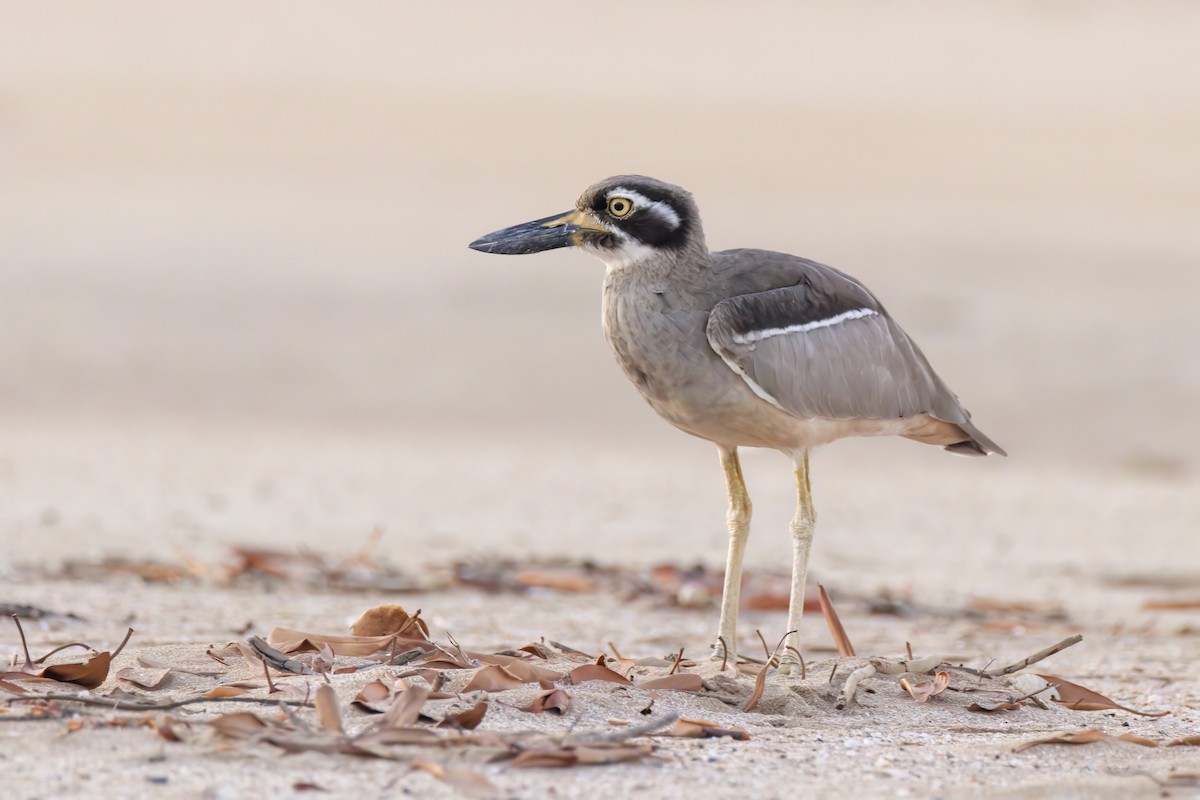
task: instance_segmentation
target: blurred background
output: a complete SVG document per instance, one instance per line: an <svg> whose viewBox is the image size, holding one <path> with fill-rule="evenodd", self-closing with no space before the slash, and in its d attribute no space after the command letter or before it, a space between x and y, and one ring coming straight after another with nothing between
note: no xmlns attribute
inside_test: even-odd
<svg viewBox="0 0 1200 800"><path fill-rule="evenodd" d="M233 541L336 547L383 526L391 551L422 559L457 552L563 552L605 559L724 559L723 490L713 448L658 421L614 366L598 326L602 265L571 251L507 260L468 251L467 241L499 227L566 210L589 183L613 173L639 172L686 186L698 197L712 247L758 246L802 254L854 273L879 295L1010 458L969 463L903 440L841 442L819 453L814 470L821 521L814 569L934 576L972 554L986 562L1024 552L1031 564L1051 564L1044 587L1083 561L1101 568L1167 567L1196 541L1200 384L1195 305L1200 282L1200 6L1187 2L823 3L613 2L598 4L214 2L0 3L0 510L8 560L33 561L94 552L201 550ZM750 560L786 564L791 474L785 461L770 453L748 459L757 519Z"/></svg>

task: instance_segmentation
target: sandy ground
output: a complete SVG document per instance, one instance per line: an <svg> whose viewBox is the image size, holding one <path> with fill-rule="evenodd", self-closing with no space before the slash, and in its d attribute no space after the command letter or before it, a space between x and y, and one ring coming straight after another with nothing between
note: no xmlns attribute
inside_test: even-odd
<svg viewBox="0 0 1200 800"><path fill-rule="evenodd" d="M820 796L1150 796L1171 772L1200 772L1196 749L1107 744L1012 752L1019 741L1086 725L1162 739L1200 733L1199 613L1142 610L1146 602L1200 597L1200 437L1194 299L1200 286L1198 10L1188 3L879 7L870 3L770 4L737 13L720 4L617 4L605 9L470 4L458 12L365 3L332 11L317 4L75 5L0 3L0 531L0 602L27 603L86 618L30 626L35 650L74 640L114 644L128 624L138 629L124 660L163 646L176 659L278 624L335 633L367 607L392 599L424 610L434 629L479 649L511 647L545 636L598 654L612 641L628 656L704 652L717 612L595 594L495 595L457 587L386 596L285 585L149 584L126 578L65 580L57 568L67 559L225 559L232 544L311 549L337 559L381 527L383 557L419 575L460 558L585 558L623 566L721 564L724 548L722 483L713 450L659 423L614 368L597 329L599 267L570 252L508 262L467 252L465 242L500 226L565 210L587 183L614 172L646 172L695 191L713 247L756 245L802 253L854 272L878 293L1010 458L970 462L901 440L840 442L814 457L818 525L813 576L832 588L859 653L898 654L904 644L971 664L1015 660L1076 631L1086 639L1043 666L1137 708L1173 711L1163 719L1028 708L1002 717L967 713L956 698L917 705L881 678L859 708L837 713L817 684L777 683L771 712L745 713L707 697L664 696L657 703L750 730L749 742L659 740L665 762L544 772L485 768L505 796L791 796L801 790ZM163 743L149 730L87 729L65 736L63 721L16 722L0 713L0 764L13 797L289 795L304 780L343 796L450 792L404 764ZM776 453L745 454L756 518L747 560L758 569L786 564L791 473ZM634 715L645 698L582 688L572 716L540 725L589 728ZM742 650L783 634L782 612L746 612ZM973 597L1061 609L1064 614L967 615ZM907 595L918 611L904 618L869 613L882 592ZM817 614L802 629L813 660L829 659L830 638ZM505 711L484 721L499 730L533 723ZM17 651L12 630L0 629L4 653Z"/></svg>

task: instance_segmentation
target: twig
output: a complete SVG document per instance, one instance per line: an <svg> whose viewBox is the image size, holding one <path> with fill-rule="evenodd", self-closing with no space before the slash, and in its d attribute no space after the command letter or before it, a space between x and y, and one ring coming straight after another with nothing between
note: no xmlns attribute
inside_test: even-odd
<svg viewBox="0 0 1200 800"><path fill-rule="evenodd" d="M17 628L24 652L25 660L24 671L32 671L34 668L34 663L31 658L26 639L25 634L18 615L14 614L11 616Z"/></svg>
<svg viewBox="0 0 1200 800"><path fill-rule="evenodd" d="M668 675L672 675L676 673L681 663L684 651L684 647L681 647L675 657L674 663Z"/></svg>
<svg viewBox="0 0 1200 800"><path fill-rule="evenodd" d="M818 594L820 606L827 625L834 639L840 657L844 658L857 655L823 585L818 584Z"/></svg>
<svg viewBox="0 0 1200 800"><path fill-rule="evenodd" d="M718 640L721 644L722 656L722 664L721 669L722 673L726 669L728 652L727 644L722 636L718 636Z"/></svg>
<svg viewBox="0 0 1200 800"><path fill-rule="evenodd" d="M764 649L765 656L768 662L773 658L774 654L768 647L764 637L759 629L756 629L755 632L759 639Z"/></svg>
<svg viewBox="0 0 1200 800"><path fill-rule="evenodd" d="M847 679L837 699L835 706L837 710L843 710L855 700L855 693L858 686L861 681L876 674L877 670L874 664L868 663L852 672Z"/></svg>
<svg viewBox="0 0 1200 800"><path fill-rule="evenodd" d="M111 654L111 658L115 659L125 647L128 642L135 631L130 627L121 643Z"/></svg>
<svg viewBox="0 0 1200 800"><path fill-rule="evenodd" d="M629 727L613 732L606 732L582 733L573 738L572 744L617 743L656 732L678 721L679 717L677 713L671 712L663 716L640 725Z"/></svg>
<svg viewBox="0 0 1200 800"><path fill-rule="evenodd" d="M609 640L608 645L612 651L616 659L619 661L623 660L617 648L613 642Z"/></svg>
<svg viewBox="0 0 1200 800"><path fill-rule="evenodd" d="M78 703L84 705L97 706L115 710L136 711L156 711L169 710L189 705L204 703L232 703L281 704L298 707L313 707L309 701L290 701L269 697L234 697L220 698L198 697L164 703L146 704L136 702L112 700L101 697L80 696L60 694L31 694L10 699L7 704L11 705L17 702L47 700Z"/></svg>
<svg viewBox="0 0 1200 800"><path fill-rule="evenodd" d="M994 668L983 671L985 675L992 677L1007 675L1016 672L1080 642L1083 638L1081 634L1075 634L1018 662L1002 668Z"/></svg>

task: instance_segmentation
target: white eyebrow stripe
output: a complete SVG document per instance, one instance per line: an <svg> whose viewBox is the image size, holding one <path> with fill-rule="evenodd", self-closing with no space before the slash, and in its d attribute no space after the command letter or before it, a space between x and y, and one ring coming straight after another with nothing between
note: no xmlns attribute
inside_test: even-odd
<svg viewBox="0 0 1200 800"><path fill-rule="evenodd" d="M606 199L616 196L625 197L633 201L635 208L640 208L656 213L675 229L680 227L682 220L674 208L666 202L653 200L638 192L624 187L616 187L605 195Z"/></svg>
<svg viewBox="0 0 1200 800"><path fill-rule="evenodd" d="M828 318L785 327L766 329L739 334L735 333L732 338L735 343L742 344L751 344L776 336L794 333L803 333L822 328L835 326L847 321L877 315L877 311L866 307L843 312Z"/></svg>

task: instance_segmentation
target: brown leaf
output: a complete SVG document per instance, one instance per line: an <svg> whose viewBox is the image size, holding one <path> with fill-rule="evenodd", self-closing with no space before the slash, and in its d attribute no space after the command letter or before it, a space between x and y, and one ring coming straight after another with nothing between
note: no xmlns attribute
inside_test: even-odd
<svg viewBox="0 0 1200 800"><path fill-rule="evenodd" d="M572 669L569 674L570 682L574 685L593 680L607 681L632 687L632 682L627 678L605 666L598 664L587 664Z"/></svg>
<svg viewBox="0 0 1200 800"><path fill-rule="evenodd" d="M111 652L101 652L81 663L52 665L44 668L41 673L42 677L48 678L62 682L75 684L88 689L94 689L104 683L107 677L111 661Z"/></svg>
<svg viewBox="0 0 1200 800"><path fill-rule="evenodd" d="M397 652L417 648L428 652L433 650L434 646L426 640L395 637L390 635L380 636L330 635L309 633L283 628L276 628L267 636L267 642L276 649L287 654L298 652L318 652L326 645L338 656L365 656L392 649L394 642Z"/></svg>
<svg viewBox="0 0 1200 800"><path fill-rule="evenodd" d="M653 750L652 745L640 745L620 744L608 746L597 745L559 748L555 749L533 749L522 752L512 761L512 767L517 768L544 767L567 767L583 764L591 765L616 763L640 760L650 756Z"/></svg>
<svg viewBox="0 0 1200 800"><path fill-rule="evenodd" d="M481 700L471 707L463 711L447 714L445 718L435 726L439 728L447 728L467 730L473 730L481 723L489 707L489 702L485 696Z"/></svg>
<svg viewBox="0 0 1200 800"><path fill-rule="evenodd" d="M556 682L562 679L563 674L539 665L530 663L523 659L515 657L496 654L490 654L468 653L469 656L483 663L504 666L509 673L526 682Z"/></svg>
<svg viewBox="0 0 1200 800"><path fill-rule="evenodd" d="M818 584L818 593L821 609L828 627L834 639L839 654L842 658L855 656L855 651L833 606L823 585Z"/></svg>
<svg viewBox="0 0 1200 800"><path fill-rule="evenodd" d="M377 680L364 685L352 702L353 705L369 713L383 713L386 709L386 704L392 693L391 687L381 681Z"/></svg>
<svg viewBox="0 0 1200 800"><path fill-rule="evenodd" d="M757 707L765 690L766 679L771 668L771 664L767 664L760 668L755 679L755 684L746 704L743 708L744 711L750 711ZM739 671L741 667L739 664Z"/></svg>
<svg viewBox="0 0 1200 800"><path fill-rule="evenodd" d="M328 684L322 683L316 691L314 700L319 722L322 728L340 733L344 733L339 702L335 690Z"/></svg>
<svg viewBox="0 0 1200 800"><path fill-rule="evenodd" d="M948 672L937 672L932 681L923 681L914 685L903 677L899 679L900 686L918 702L926 702L929 698L940 694L949 686L950 676Z"/></svg>
<svg viewBox="0 0 1200 800"><path fill-rule="evenodd" d="M681 738L710 738L727 737L737 740L750 740L750 735L743 728L723 728L714 723L702 720L680 718L670 729L656 735Z"/></svg>
<svg viewBox="0 0 1200 800"><path fill-rule="evenodd" d="M396 635L428 640L429 634L427 624L419 617L419 613L410 616L403 607L395 604L385 604L369 609L351 626L351 631L355 636L366 637L379 637Z"/></svg>
<svg viewBox="0 0 1200 800"><path fill-rule="evenodd" d="M163 740L174 742L181 742L186 740L185 732L189 730L189 725L183 721L167 715L164 715L152 723L152 726Z"/></svg>
<svg viewBox="0 0 1200 800"><path fill-rule="evenodd" d="M126 667L116 672L115 677L129 682L144 689L154 689L158 688L167 681L172 672L170 668L144 668Z"/></svg>
<svg viewBox="0 0 1200 800"><path fill-rule="evenodd" d="M1200 747L1200 735L1193 735L1167 741L1163 743L1163 746L1196 746Z"/></svg>
<svg viewBox="0 0 1200 800"><path fill-rule="evenodd" d="M416 759L411 762L412 768L425 771L453 788L459 795L476 798L490 798L498 796L499 791L485 775L469 767L436 763L421 759Z"/></svg>
<svg viewBox="0 0 1200 800"><path fill-rule="evenodd" d="M1139 711L1119 704L1105 696L1059 677L1039 674L1039 676L1055 687L1059 695L1058 699L1054 701L1073 710L1090 711L1121 710L1147 717L1161 717L1170 713L1169 711L1157 712L1149 712Z"/></svg>
<svg viewBox="0 0 1200 800"><path fill-rule="evenodd" d="M593 592L599 587L595 579L581 574L564 571L556 572L522 571L516 577L517 582L522 586L529 588L544 588L562 592L580 593Z"/></svg>
<svg viewBox="0 0 1200 800"><path fill-rule="evenodd" d="M789 609L790 601L790 593L779 591L764 591L743 596L741 606L748 610L761 610L765 611L776 610L785 611Z"/></svg>
<svg viewBox="0 0 1200 800"><path fill-rule="evenodd" d="M1142 604L1141 610L1146 611L1156 610L1161 611L1179 611L1200 609L1200 598L1195 599L1147 601Z"/></svg>
<svg viewBox="0 0 1200 800"><path fill-rule="evenodd" d="M384 724L389 727L398 728L410 726L417 722L422 707L428 698L430 693L429 688L406 685L402 691L395 695L391 704L385 713Z"/></svg>
<svg viewBox="0 0 1200 800"><path fill-rule="evenodd" d="M1014 711L1022 708L1022 704L1013 702L980 703L976 702L968 706L968 711L984 713L991 713L1001 711Z"/></svg>
<svg viewBox="0 0 1200 800"><path fill-rule="evenodd" d="M205 697L216 698L222 698L237 697L245 694L249 691L246 687L229 684L225 684L214 687L204 694Z"/></svg>
<svg viewBox="0 0 1200 800"><path fill-rule="evenodd" d="M479 690L493 692L497 692L520 687L531 681L524 680L510 672L507 668L497 665L488 665L478 670L473 676L468 684L464 687L463 692L469 692Z"/></svg>
<svg viewBox="0 0 1200 800"><path fill-rule="evenodd" d="M567 711L572 697L567 691L560 689L551 689L540 694L527 706L518 710L533 713L547 712L560 715Z"/></svg>
<svg viewBox="0 0 1200 800"><path fill-rule="evenodd" d="M692 673L677 673L670 675L646 681L636 685L638 688L650 690L655 689L661 689L679 691L695 692L703 689L703 680L700 675Z"/></svg>
<svg viewBox="0 0 1200 800"><path fill-rule="evenodd" d="M219 734L228 738L243 740L252 738L268 730L269 726L260 718L248 712L234 712L220 715L208 724Z"/></svg>
<svg viewBox="0 0 1200 800"><path fill-rule="evenodd" d="M1041 739L1025 742L1014 748L1014 753L1036 746L1050 744L1088 744L1106 741L1123 741L1147 747L1157 747L1156 742L1129 734L1114 737L1097 729L1087 729L1080 731L1063 733Z"/></svg>

